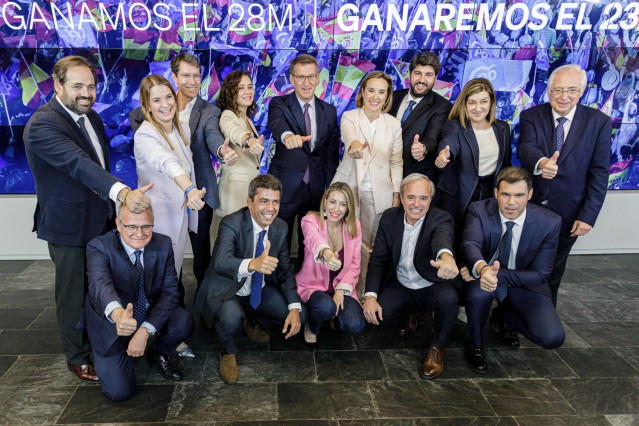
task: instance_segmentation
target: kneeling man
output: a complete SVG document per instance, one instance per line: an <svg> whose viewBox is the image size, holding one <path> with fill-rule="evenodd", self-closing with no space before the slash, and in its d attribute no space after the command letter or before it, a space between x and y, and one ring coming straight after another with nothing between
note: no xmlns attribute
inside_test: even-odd
<svg viewBox="0 0 639 426"><path fill-rule="evenodd" d="M402 206L387 209L382 216L367 272L364 311L367 322L377 325L381 322L396 324L402 321L412 312L432 309L435 314L435 341L430 345L420 371L422 379L433 379L441 374L444 367L445 343L457 316L460 285L456 278L459 272L453 254L454 230L453 219L450 214L430 205L435 189L433 184L424 174L412 173L401 181L400 197Z"/></svg>
<svg viewBox="0 0 639 426"><path fill-rule="evenodd" d="M532 196L532 175L528 170L518 167L508 167L498 174L495 198L472 203L469 208L461 246L467 265L473 265L472 272L474 280L467 284L466 305L469 336L465 352L465 359L470 368L477 373L485 373L487 369L483 347L483 331L494 297L500 302L503 315L499 320L500 336L513 347L519 347L516 332L520 332L535 344L550 349L562 346L564 339L564 330L551 299L551 292L548 282L554 263L561 223L561 218L550 210L528 203Z"/></svg>
<svg viewBox="0 0 639 426"><path fill-rule="evenodd" d="M151 207L138 214L132 213L123 203L118 208L116 223L118 229L90 240L86 251L89 288L81 321L78 327L86 329L92 347L94 364L104 395L115 402L125 400L132 394L135 380L134 371L134 358L144 356L149 335L159 334L146 353L150 363L159 365L160 372L166 379L181 380L182 376L171 356L179 344L191 335L194 325L193 317L184 308L179 306L178 281L170 237L153 232L153 213Z"/></svg>
<svg viewBox="0 0 639 426"><path fill-rule="evenodd" d="M287 223L277 217L280 208L281 184L273 175L259 175L250 182L246 207L225 217L221 221L210 264L201 287L196 296L195 307L210 328L214 324L221 343L220 375L226 384L233 384L239 379L235 355L239 352L234 337L243 325L251 342L269 342L269 336L262 328L284 327L282 331L287 339L298 333L307 316L297 291L293 267L290 262L287 240Z"/></svg>

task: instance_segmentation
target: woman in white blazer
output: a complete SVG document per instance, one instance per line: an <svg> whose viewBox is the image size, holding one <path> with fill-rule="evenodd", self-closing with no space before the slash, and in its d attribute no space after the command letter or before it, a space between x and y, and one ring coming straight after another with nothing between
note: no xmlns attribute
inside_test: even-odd
<svg viewBox="0 0 639 426"><path fill-rule="evenodd" d="M359 296L363 294L367 268L381 215L386 209L400 204L399 193L403 170L402 150L403 148L401 122L396 118L386 113L391 108L393 85L392 80L385 72L373 71L363 79L356 97L357 109L345 112L341 120L341 135L344 146L344 157L336 172L333 182L345 182L352 188L355 196L356 206L362 229L362 243L361 272L357 289Z"/></svg>
<svg viewBox="0 0 639 426"><path fill-rule="evenodd" d="M220 179L218 184L220 200L220 207L216 211L217 216L222 217L234 212L246 206L246 199L249 183L259 172L261 156L264 150L263 141L263 136L259 136L250 118L256 110L256 104L254 100L254 89L250 75L247 71L236 70L228 74L223 82L217 102L217 106L223 111L220 118L220 128L225 138L229 140L229 147L236 152L238 159L234 165L230 166L222 163L220 171Z"/></svg>

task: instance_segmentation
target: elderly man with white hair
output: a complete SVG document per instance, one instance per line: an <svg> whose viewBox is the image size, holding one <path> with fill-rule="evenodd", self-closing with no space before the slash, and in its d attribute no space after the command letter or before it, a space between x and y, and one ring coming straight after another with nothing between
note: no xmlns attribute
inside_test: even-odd
<svg viewBox="0 0 639 426"><path fill-rule="evenodd" d="M518 149L518 157L522 165L534 173L533 202L543 206L560 215L562 219L558 250L550 281L553 302L556 306L558 289L570 251L578 236L586 235L594 225L605 198L608 181L611 141L611 118L598 110L579 104L587 84L586 72L577 65L572 64L559 67L549 76L547 90L549 103L539 105L522 112L520 120L521 131Z"/></svg>

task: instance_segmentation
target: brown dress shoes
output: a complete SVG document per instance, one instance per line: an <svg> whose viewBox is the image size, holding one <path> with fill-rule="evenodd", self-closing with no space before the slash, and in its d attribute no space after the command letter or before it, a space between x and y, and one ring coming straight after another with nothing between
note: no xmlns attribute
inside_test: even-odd
<svg viewBox="0 0 639 426"><path fill-rule="evenodd" d="M94 369L92 364L85 364L80 366L76 366L69 363L67 363L68 369L73 373L81 380L86 382L95 383L99 382L99 379Z"/></svg>
<svg viewBox="0 0 639 426"><path fill-rule="evenodd" d="M419 372L422 379L433 379L437 377L442 373L444 368L445 352L445 347L430 346L428 350Z"/></svg>

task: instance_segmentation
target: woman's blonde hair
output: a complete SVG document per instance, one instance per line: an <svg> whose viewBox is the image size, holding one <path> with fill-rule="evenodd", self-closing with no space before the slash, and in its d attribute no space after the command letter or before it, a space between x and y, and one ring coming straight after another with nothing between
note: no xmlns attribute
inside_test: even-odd
<svg viewBox="0 0 639 426"><path fill-rule="evenodd" d="M184 135L179 119L179 114L177 111L178 102L177 101L177 96L172 86L167 79L159 75L148 75L141 81L139 90L141 107L146 120L162 135L172 151L174 149L170 141L168 136L160 124L150 110L150 91L153 86L167 86L175 100L176 110L172 120L173 122L173 127L177 129L180 136L185 146L189 144Z"/></svg>
<svg viewBox="0 0 639 426"><path fill-rule="evenodd" d="M384 113L388 112L391 108L392 104L393 86L393 82L390 76L385 73L381 71L372 71L364 77L359 88L358 92L356 96L356 106L359 108L363 108L363 93L369 81L376 78L385 80L387 84L387 96L385 101L382 107L382 112Z"/></svg>
<svg viewBox="0 0 639 426"><path fill-rule="evenodd" d="M325 203L329 195L335 191L340 192L345 196L347 205L347 211L344 217L346 232L353 239L357 234L357 229L355 213L355 204L353 192L348 184L341 182L335 182L328 187L323 196L320 203L320 212L309 212L315 215L319 218L321 228L324 228L324 224L326 215Z"/></svg>
<svg viewBox="0 0 639 426"><path fill-rule="evenodd" d="M490 98L491 104L488 115L486 118L491 126L496 120L496 97L494 89L490 81L484 78L475 78L466 83L454 104L448 117L449 121L454 119L458 120L463 128L466 129L469 118L467 103L469 97L475 95L484 91L488 93Z"/></svg>

